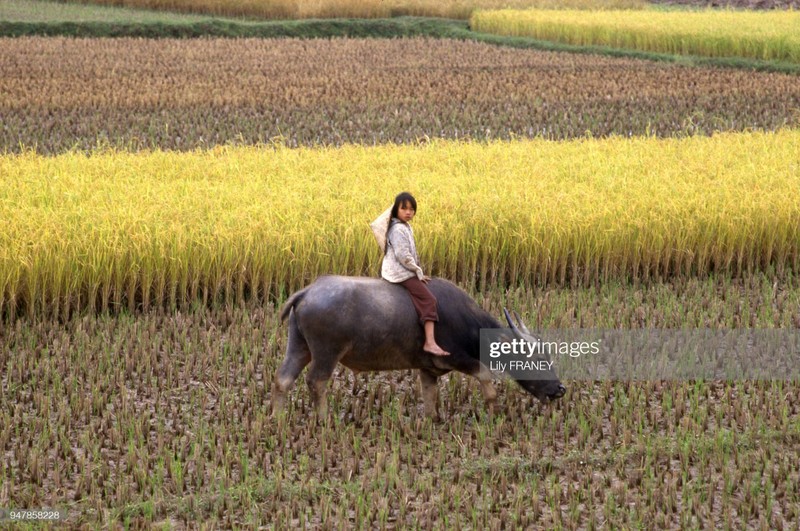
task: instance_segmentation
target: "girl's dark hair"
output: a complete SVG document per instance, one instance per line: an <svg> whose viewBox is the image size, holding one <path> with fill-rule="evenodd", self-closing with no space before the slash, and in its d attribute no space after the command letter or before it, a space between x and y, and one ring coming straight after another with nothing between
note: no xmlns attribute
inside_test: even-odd
<svg viewBox="0 0 800 531"><path fill-rule="evenodd" d="M399 208L406 203L409 203L415 212L417 209L417 204L415 199L410 193L406 192L402 192L396 196L393 207L391 213L391 218L396 218L398 215Z"/></svg>
<svg viewBox="0 0 800 531"><path fill-rule="evenodd" d="M391 226L391 218L397 218L399 209L403 204L409 203L416 213L417 207L417 203L413 195L407 192L402 192L396 196L391 212L390 222L386 232L386 242L384 250L384 255L388 249L388 237L389 229Z"/></svg>

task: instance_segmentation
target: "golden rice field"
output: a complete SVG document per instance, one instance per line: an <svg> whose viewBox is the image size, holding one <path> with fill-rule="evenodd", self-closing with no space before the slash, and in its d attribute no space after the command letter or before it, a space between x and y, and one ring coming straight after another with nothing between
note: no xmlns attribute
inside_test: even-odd
<svg viewBox="0 0 800 531"><path fill-rule="evenodd" d="M643 0L454 0L446 2L437 2L433 0L319 0L312 2L297 0L67 0L77 3L82 3L179 12L268 19L341 18L383 18L406 15L467 19L475 9L512 8L524 9L533 7L546 8L602 9L643 8L647 3Z"/></svg>
<svg viewBox="0 0 800 531"><path fill-rule="evenodd" d="M605 46L671 54L723 57L740 57L772 61L800 62L800 13L793 11L774 11L770 12L709 10L696 12L674 11L665 12L633 10L608 11L550 10L506 10L474 12L470 20L471 29L482 32L529 37L578 45Z"/></svg>
<svg viewBox="0 0 800 531"><path fill-rule="evenodd" d="M422 138L507 139L514 137L572 138L585 136L632 135L687 136L717 131L800 127L800 84L794 75L713 68L695 68L638 60L516 49L466 41L425 39L87 39L37 38L0 39L0 152L33 148L42 153L59 153L75 148L91 150L102 144L127 150L154 149L188 150L222 144L257 144L280 136L286 146L413 143Z"/></svg>
<svg viewBox="0 0 800 531"><path fill-rule="evenodd" d="M440 141L413 146L347 147L335 149L223 148L185 153L166 152L67 154L49 158L32 153L0 156L0 308L4 314L68 316L77 310L107 310L186 306L200 296L204 302L278 298L323 273L376 274L381 258L367 225L403 189L412 191L419 199L417 231L423 263L428 271L471 286L497 285L588 284L616 279L653 279L718 273L736 275L774 269L779 274L800 264L800 131L785 130L774 133L723 134L683 139L619 138L557 142L538 140L481 144Z"/></svg>
<svg viewBox="0 0 800 531"><path fill-rule="evenodd" d="M800 1L796 0L653 0L651 4L668 6L672 7L679 6L683 8L720 8L743 9L761 10L778 9L796 9L800 8Z"/></svg>

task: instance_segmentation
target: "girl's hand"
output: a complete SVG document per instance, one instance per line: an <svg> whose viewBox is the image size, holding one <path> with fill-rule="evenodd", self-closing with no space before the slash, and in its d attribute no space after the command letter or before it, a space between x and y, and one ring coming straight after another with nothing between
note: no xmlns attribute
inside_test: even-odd
<svg viewBox="0 0 800 531"><path fill-rule="evenodd" d="M423 277L421 279L422 282L425 283L429 282L431 279L431 277L426 275L423 275Z"/></svg>

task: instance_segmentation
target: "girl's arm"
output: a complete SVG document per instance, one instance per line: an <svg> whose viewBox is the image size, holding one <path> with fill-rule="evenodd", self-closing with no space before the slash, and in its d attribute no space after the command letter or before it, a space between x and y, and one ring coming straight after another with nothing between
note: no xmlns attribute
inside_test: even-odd
<svg viewBox="0 0 800 531"><path fill-rule="evenodd" d="M421 281L424 276L423 272L416 259L412 251L411 240L411 235L405 230L399 227L394 227L389 233L389 239L397 259L405 268L415 273Z"/></svg>

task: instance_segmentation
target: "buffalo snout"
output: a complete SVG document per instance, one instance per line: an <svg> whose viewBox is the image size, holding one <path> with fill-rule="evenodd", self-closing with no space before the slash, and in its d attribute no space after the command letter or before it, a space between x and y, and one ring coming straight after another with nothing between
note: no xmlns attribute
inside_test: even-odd
<svg viewBox="0 0 800 531"><path fill-rule="evenodd" d="M521 387L534 396L542 403L548 403L552 401L563 397L566 393L567 389L559 380L527 380L525 381L518 381Z"/></svg>
<svg viewBox="0 0 800 531"><path fill-rule="evenodd" d="M543 397L537 397L541 402L548 403L552 401L563 397L566 393L566 387L562 384L558 382L546 382L549 384L542 390Z"/></svg>

